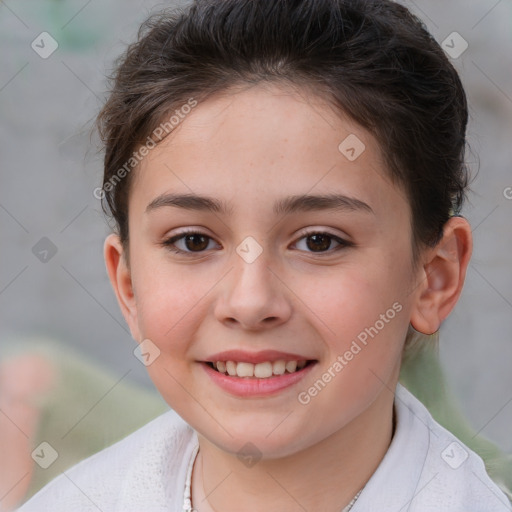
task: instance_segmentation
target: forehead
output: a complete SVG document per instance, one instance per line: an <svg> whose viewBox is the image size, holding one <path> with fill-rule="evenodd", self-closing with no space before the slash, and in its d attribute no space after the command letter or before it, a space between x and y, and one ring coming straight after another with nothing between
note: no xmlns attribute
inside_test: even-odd
<svg viewBox="0 0 512 512"><path fill-rule="evenodd" d="M136 170L130 193L130 210L133 202L138 203L137 209L144 208L158 195L166 192L191 193L217 197L231 206L231 214L240 209L262 208L265 201L292 195L342 193L372 204L376 209L389 207L389 202L405 201L402 191L389 179L379 145L373 136L340 112L336 111L322 98L304 90L298 90L272 84L259 84L239 91L231 91L211 97L189 111L170 135L148 153Z"/></svg>

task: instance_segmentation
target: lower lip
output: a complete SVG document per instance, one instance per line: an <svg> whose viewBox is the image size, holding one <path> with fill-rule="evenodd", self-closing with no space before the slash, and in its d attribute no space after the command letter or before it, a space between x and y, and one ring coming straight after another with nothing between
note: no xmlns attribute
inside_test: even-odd
<svg viewBox="0 0 512 512"><path fill-rule="evenodd" d="M285 374L262 379L263 378L234 377L221 373L213 369L206 363L201 364L212 381L225 391L239 397L263 397L275 394L282 390L290 387L297 383L307 375L315 365L315 362L309 364L302 369L293 373Z"/></svg>

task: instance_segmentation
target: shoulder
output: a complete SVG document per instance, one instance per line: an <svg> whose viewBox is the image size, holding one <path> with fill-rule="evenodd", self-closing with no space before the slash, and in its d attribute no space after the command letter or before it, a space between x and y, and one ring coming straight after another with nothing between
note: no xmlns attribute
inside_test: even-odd
<svg viewBox="0 0 512 512"><path fill-rule="evenodd" d="M165 413L122 440L86 459L64 472L41 490L21 507L17 512L43 512L47 510L54 512L73 510L88 511L128 511L145 510L152 511L168 510L174 499L182 499L182 493L178 497L179 481L185 478L184 458L190 455L197 441L194 431L173 410ZM148 502L153 504L151 509L147 507Z"/></svg>
<svg viewBox="0 0 512 512"><path fill-rule="evenodd" d="M411 510L426 511L443 509L452 511L479 512L512 510L508 499L488 475L482 458L446 429L436 422L425 406L403 386L399 385L395 396L403 417L407 419L413 439L417 439L420 444L422 439L425 450L419 450L417 463L422 465L416 489L417 496L413 497Z"/></svg>
<svg viewBox="0 0 512 512"><path fill-rule="evenodd" d="M490 478L487 473L482 459L447 430L437 423L423 404L402 385L398 384L395 392L394 407L396 415L396 429L388 450L377 469L368 482L352 510L358 512L375 509L375 504L378 503L379 512L395 512L400 509L410 512L437 512L441 511L460 512L501 512L512 511L510 503L505 495Z"/></svg>

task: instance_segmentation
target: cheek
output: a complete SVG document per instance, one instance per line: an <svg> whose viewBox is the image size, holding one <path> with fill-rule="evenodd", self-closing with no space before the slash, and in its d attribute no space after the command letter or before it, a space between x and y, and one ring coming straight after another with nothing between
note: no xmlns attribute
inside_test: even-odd
<svg viewBox="0 0 512 512"><path fill-rule="evenodd" d="M369 262L334 272L314 280L304 278L302 286L304 302L315 315L309 314L324 342L326 351L322 367L325 377L334 384L321 399L327 407L334 394L336 401L349 409L356 403L368 403L385 382L389 381L400 360L403 344L408 328L407 305L405 301L407 293L407 275L402 265L396 265L391 257L388 261L381 257L373 265Z"/></svg>
<svg viewBox="0 0 512 512"><path fill-rule="evenodd" d="M186 272L171 272L169 266L146 265L151 271L146 270L137 276L137 313L139 329L143 339L148 339L157 346L160 352L155 361L146 368L150 377L165 400L178 411L187 411L190 407L190 396L186 390L190 388L191 348L194 342L194 335L201 320L207 313L204 308L207 302L201 300L213 285Z"/></svg>
<svg viewBox="0 0 512 512"><path fill-rule="evenodd" d="M143 337L148 338L158 346L162 352L176 354L185 350L190 330L197 321L198 315L205 314L202 310L204 303L203 299L216 281L210 276L202 277L190 269L172 269L171 265L153 264L145 264L138 272L134 272L134 282L136 289L137 313L139 328Z"/></svg>
<svg viewBox="0 0 512 512"><path fill-rule="evenodd" d="M361 332L378 322L378 327L382 327L381 315L385 316L384 320L386 327L397 322L385 321L401 318L397 313L397 309L404 309L405 283L398 272L394 272L383 263L375 266L367 265L354 266L350 268L338 269L329 273L319 274L313 279L309 276L304 276L298 288L303 291L299 295L310 311L309 316L314 319L319 329L323 332L336 348L342 349L347 342L357 337Z"/></svg>

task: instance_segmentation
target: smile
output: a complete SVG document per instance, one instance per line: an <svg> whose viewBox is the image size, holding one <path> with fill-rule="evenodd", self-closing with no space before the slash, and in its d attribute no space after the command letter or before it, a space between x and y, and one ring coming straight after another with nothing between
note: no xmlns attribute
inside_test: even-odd
<svg viewBox="0 0 512 512"><path fill-rule="evenodd" d="M211 368L222 374L236 377L266 379L287 374L292 374L300 370L313 361L301 360L284 361L286 360L266 361L255 364L248 362L238 362L229 360L227 361L220 361L207 363Z"/></svg>
<svg viewBox="0 0 512 512"><path fill-rule="evenodd" d="M319 361L307 359L288 360L278 359L273 361L264 361L253 363L242 361L237 362L232 360L211 362L205 361L200 364L212 382L221 389L231 395L242 398L262 398L276 395L286 390L290 390L309 374Z"/></svg>

